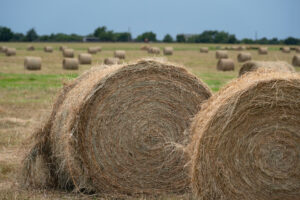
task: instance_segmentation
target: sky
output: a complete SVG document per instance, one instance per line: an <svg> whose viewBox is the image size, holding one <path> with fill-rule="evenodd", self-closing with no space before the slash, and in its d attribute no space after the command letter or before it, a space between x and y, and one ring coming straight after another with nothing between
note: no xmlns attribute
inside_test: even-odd
<svg viewBox="0 0 300 200"><path fill-rule="evenodd" d="M205 30L212 30L225 31L236 35L237 39L248 38L255 39L255 32L258 38L266 37L271 38L275 37L282 39L290 36L300 38L300 0L105 0L0 0L0 26L5 26L10 28L15 32L19 32L26 33L30 28L34 28L39 35L55 33L74 33L82 35L86 35L92 33L98 26L106 26L108 30L112 30L115 32L126 32L129 30L134 37L146 31L152 31L156 33L158 39L162 39L166 34L171 34L174 38L178 33L197 34L201 33Z"/></svg>

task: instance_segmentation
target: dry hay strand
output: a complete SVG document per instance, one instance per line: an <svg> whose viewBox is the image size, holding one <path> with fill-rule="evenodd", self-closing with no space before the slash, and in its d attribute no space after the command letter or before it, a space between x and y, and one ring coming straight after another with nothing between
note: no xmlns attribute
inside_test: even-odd
<svg viewBox="0 0 300 200"><path fill-rule="evenodd" d="M6 56L15 56L16 54L16 49L14 48L6 48L5 51Z"/></svg>
<svg viewBox="0 0 300 200"><path fill-rule="evenodd" d="M70 70L77 70L79 67L78 59L74 58L64 58L63 61L63 69Z"/></svg>
<svg viewBox="0 0 300 200"><path fill-rule="evenodd" d="M260 55L264 55L268 54L268 48L266 47L259 47L258 50L258 54Z"/></svg>
<svg viewBox="0 0 300 200"><path fill-rule="evenodd" d="M243 52L245 53L239 53L237 56L238 62L244 62L248 61L252 59L251 53L247 52Z"/></svg>
<svg viewBox="0 0 300 200"><path fill-rule="evenodd" d="M79 53L78 59L80 64L91 64L92 62L92 55L87 53L81 53L80 55Z"/></svg>
<svg viewBox="0 0 300 200"><path fill-rule="evenodd" d="M200 53L208 53L209 50L208 47L201 47L200 49Z"/></svg>
<svg viewBox="0 0 300 200"><path fill-rule="evenodd" d="M224 59L220 59L217 64L217 70L224 71L233 71L235 66L234 65L234 61L232 59L226 58Z"/></svg>
<svg viewBox="0 0 300 200"><path fill-rule="evenodd" d="M300 55L294 55L292 61L293 66L298 67L300 67Z"/></svg>
<svg viewBox="0 0 300 200"><path fill-rule="evenodd" d="M300 167L299 163L300 149L300 76L295 73L267 71L259 70L232 82L222 89L202 106L202 110L197 114L192 123L190 131L193 136L190 146L192 187L199 199L262 200L279 199L292 200L299 199L300 193Z"/></svg>
<svg viewBox="0 0 300 200"><path fill-rule="evenodd" d="M45 46L44 48L44 52L50 53L53 52L53 48L50 46Z"/></svg>
<svg viewBox="0 0 300 200"><path fill-rule="evenodd" d="M67 49L63 49L62 54L63 52L63 57L68 58L73 58L74 56L74 50L69 48Z"/></svg>
<svg viewBox="0 0 300 200"><path fill-rule="evenodd" d="M239 76L242 76L243 74L255 71L261 68L264 69L276 71L289 72L294 72L295 70L293 66L284 61L250 61L242 65L239 72Z"/></svg>
<svg viewBox="0 0 300 200"><path fill-rule="evenodd" d="M281 49L283 53L290 53L290 48L288 47L284 47Z"/></svg>
<svg viewBox="0 0 300 200"><path fill-rule="evenodd" d="M104 60L104 64L107 65L114 65L121 64L121 62L119 58L112 57L110 58L105 58Z"/></svg>
<svg viewBox="0 0 300 200"><path fill-rule="evenodd" d="M173 55L173 47L165 47L163 50L164 55Z"/></svg>
<svg viewBox="0 0 300 200"><path fill-rule="evenodd" d="M28 70L40 70L42 65L42 61L40 57L26 57L24 61L24 68Z"/></svg>
<svg viewBox="0 0 300 200"><path fill-rule="evenodd" d="M148 53L153 54L158 54L156 55L160 54L160 48L158 47L151 47L148 51Z"/></svg>
<svg viewBox="0 0 300 200"><path fill-rule="evenodd" d="M228 52L227 51L219 50L217 51L216 52L216 57L217 59L228 58Z"/></svg>
<svg viewBox="0 0 300 200"><path fill-rule="evenodd" d="M93 54L95 54L101 51L103 49L100 47L89 47L88 49L88 53Z"/></svg>
<svg viewBox="0 0 300 200"><path fill-rule="evenodd" d="M114 53L114 57L121 59L125 59L126 55L126 52L123 50L116 50Z"/></svg>
<svg viewBox="0 0 300 200"><path fill-rule="evenodd" d="M202 102L210 97L211 93L207 86L184 68L168 63L164 63L150 60L142 60L132 64L97 68L93 68L69 84L65 86L54 105L52 113L47 123L35 134L36 142L30 153L24 161L24 174L26 183L34 183L35 175L32 169L36 169L35 164L35 158L40 156L48 166L47 186L68 189L94 191L104 194L124 194L128 195L147 194L182 193L189 189L190 183L185 166L188 158L183 147L189 138L186 134L185 130L189 125L191 117L200 109Z"/></svg>
<svg viewBox="0 0 300 200"><path fill-rule="evenodd" d="M32 45L30 45L27 47L27 51L34 51L35 49L36 48Z"/></svg>

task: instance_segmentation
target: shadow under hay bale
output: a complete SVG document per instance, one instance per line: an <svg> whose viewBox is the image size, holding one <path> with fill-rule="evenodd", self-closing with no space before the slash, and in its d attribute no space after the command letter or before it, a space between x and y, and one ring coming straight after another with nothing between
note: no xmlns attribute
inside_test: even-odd
<svg viewBox="0 0 300 200"><path fill-rule="evenodd" d="M91 64L92 62L92 56L90 54L86 53L81 53L80 55L79 53L78 59L80 64Z"/></svg>
<svg viewBox="0 0 300 200"><path fill-rule="evenodd" d="M126 55L126 52L123 50L116 50L114 53L114 57L121 59L125 59Z"/></svg>
<svg viewBox="0 0 300 200"><path fill-rule="evenodd" d="M300 67L300 55L294 55L292 61L293 66L298 67Z"/></svg>
<svg viewBox="0 0 300 200"><path fill-rule="evenodd" d="M228 58L228 52L226 51L221 50L217 50L216 53L216 57L217 59Z"/></svg>
<svg viewBox="0 0 300 200"><path fill-rule="evenodd" d="M173 47L165 47L163 50L164 55L173 55Z"/></svg>
<svg viewBox="0 0 300 200"><path fill-rule="evenodd" d="M234 65L234 61L231 59L228 58L224 59L220 59L217 64L217 70L224 71L233 71L235 67Z"/></svg>
<svg viewBox="0 0 300 200"><path fill-rule="evenodd" d="M50 46L45 46L44 48L44 52L48 53L52 53L53 52L53 48Z"/></svg>
<svg viewBox="0 0 300 200"><path fill-rule="evenodd" d="M200 49L200 53L208 53L209 50L208 47L201 47Z"/></svg>
<svg viewBox="0 0 300 200"><path fill-rule="evenodd" d="M105 58L104 60L104 64L107 65L114 65L121 64L121 62L119 58Z"/></svg>
<svg viewBox="0 0 300 200"><path fill-rule="evenodd" d="M184 68L165 63L149 60L143 60L134 64L124 65L116 65L105 68L93 68L72 82L66 85L54 105L52 113L48 121L35 135L35 144L24 161L24 174L26 183L35 184L35 178L39 179L34 173L35 167L35 157L40 156L48 166L47 183L46 187L52 187L90 191L94 191L104 194L124 195L149 194L182 193L189 189L190 182L184 165L188 162L183 146L187 143L188 137L184 131L189 125L191 117L198 112L202 103L210 97L211 93L207 86L193 75L187 72Z"/></svg>
<svg viewBox="0 0 300 200"><path fill-rule="evenodd" d="M63 61L63 69L70 70L77 70L79 67L78 59L74 58L64 58Z"/></svg>
<svg viewBox="0 0 300 200"><path fill-rule="evenodd" d="M16 54L16 49L14 48L6 48L5 51L6 56L15 56Z"/></svg>
<svg viewBox="0 0 300 200"><path fill-rule="evenodd" d="M243 53L239 53L237 57L238 62L244 62L248 61L252 59L251 53L245 52Z"/></svg>
<svg viewBox="0 0 300 200"><path fill-rule="evenodd" d="M276 71L289 72L294 72L295 70L293 66L284 61L250 61L242 65L239 72L239 76L242 76L243 74L255 71L259 69L263 69Z"/></svg>
<svg viewBox="0 0 300 200"><path fill-rule="evenodd" d="M41 58L39 57L26 57L24 61L24 68L28 70L41 70L42 62Z"/></svg>
<svg viewBox="0 0 300 200"><path fill-rule="evenodd" d="M299 198L300 194L299 176L300 168L299 162L300 148L300 75L293 73L258 71L231 82L205 103L200 111L193 120L190 131L193 136L189 149L192 160L191 165L192 189L199 199L209 199L252 200L257 199L261 200L280 199L291 200Z"/></svg>
<svg viewBox="0 0 300 200"><path fill-rule="evenodd" d="M74 50L72 49L63 49L62 53L63 51L63 57L68 58L73 58L74 56Z"/></svg>

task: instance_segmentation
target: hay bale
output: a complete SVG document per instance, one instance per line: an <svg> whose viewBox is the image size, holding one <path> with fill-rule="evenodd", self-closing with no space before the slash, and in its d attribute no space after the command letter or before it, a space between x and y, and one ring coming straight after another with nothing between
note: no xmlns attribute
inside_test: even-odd
<svg viewBox="0 0 300 200"><path fill-rule="evenodd" d="M148 51L148 53L152 54L156 54L156 55L160 54L160 48L158 47L151 47Z"/></svg>
<svg viewBox="0 0 300 200"><path fill-rule="evenodd" d="M30 45L27 47L27 51L34 51L35 49L36 48L32 45Z"/></svg>
<svg viewBox="0 0 300 200"><path fill-rule="evenodd" d="M217 64L217 70L224 71L233 71L234 69L234 62L233 60L228 58L223 58L225 59L220 59Z"/></svg>
<svg viewBox="0 0 300 200"><path fill-rule="evenodd" d="M294 72L295 70L293 66L284 61L250 61L242 65L239 72L239 76L241 76L246 73L255 71L259 69L271 70L275 71L290 72Z"/></svg>
<svg viewBox="0 0 300 200"><path fill-rule="evenodd" d="M216 57L217 59L228 58L228 52L227 51L219 50L217 51L216 52Z"/></svg>
<svg viewBox="0 0 300 200"><path fill-rule="evenodd" d="M125 59L126 54L125 51L121 50L116 50L114 53L114 57L121 59Z"/></svg>
<svg viewBox="0 0 300 200"><path fill-rule="evenodd" d="M284 47L281 49L283 53L290 53L290 48L288 47Z"/></svg>
<svg viewBox="0 0 300 200"><path fill-rule="evenodd" d="M185 167L187 156L182 147L188 138L184 131L189 125L191 117L200 109L202 102L210 97L211 93L205 84L182 68L169 63L165 63L149 60L143 60L136 63L125 65L115 65L110 67L94 68L85 73L65 87L58 98L48 122L35 135L36 143L24 162L24 173L27 183L34 183L33 179L37 177L31 172L36 168L34 160L38 156L42 157L49 167L48 184L53 187L74 190L94 191L104 194L112 194L117 195L121 194L134 195L176 193L184 192L189 189L190 181Z"/></svg>
<svg viewBox="0 0 300 200"><path fill-rule="evenodd" d="M208 47L201 47L200 49L200 53L208 53L209 50Z"/></svg>
<svg viewBox="0 0 300 200"><path fill-rule="evenodd" d="M60 46L59 49L61 51L65 51L63 50L69 48L66 46Z"/></svg>
<svg viewBox="0 0 300 200"><path fill-rule="evenodd" d="M74 50L69 48L67 49L63 49L62 54L63 52L63 57L69 58L73 58L74 56Z"/></svg>
<svg viewBox="0 0 300 200"><path fill-rule="evenodd" d="M258 54L263 55L269 54L268 53L268 48L266 47L259 47L258 50Z"/></svg>
<svg viewBox="0 0 300 200"><path fill-rule="evenodd" d="M5 52L7 48L6 46L0 46L0 51L1 53L5 53Z"/></svg>
<svg viewBox="0 0 300 200"><path fill-rule="evenodd" d="M63 69L72 70L77 70L79 67L78 59L74 58L64 58L63 61Z"/></svg>
<svg viewBox="0 0 300 200"><path fill-rule="evenodd" d="M150 48L150 46L148 45L143 45L143 47L142 45L140 49L144 51L148 51Z"/></svg>
<svg viewBox="0 0 300 200"><path fill-rule="evenodd" d="M110 58L105 58L104 60L104 64L107 65L114 65L121 64L121 62L119 58L112 57Z"/></svg>
<svg viewBox="0 0 300 200"><path fill-rule="evenodd" d="M91 64L92 62L92 55L87 53L81 53L80 55L79 53L78 59L80 64Z"/></svg>
<svg viewBox="0 0 300 200"><path fill-rule="evenodd" d="M50 46L45 46L44 48L44 52L50 53L53 52L53 48Z"/></svg>
<svg viewBox="0 0 300 200"><path fill-rule="evenodd" d="M300 191L299 172L300 138L299 134L300 126L300 76L295 73L257 71L241 78L233 81L211 98L203 105L201 110L193 120L190 131L193 136L189 149L191 157L191 172L193 192L197 195L198 199L255 200L285 199L290 200L299 199Z"/></svg>
<svg viewBox="0 0 300 200"><path fill-rule="evenodd" d="M293 66L298 67L300 67L300 55L294 55L292 61Z"/></svg>
<svg viewBox="0 0 300 200"><path fill-rule="evenodd" d="M248 61L252 59L251 53L246 52L244 53L239 53L237 57L239 63L240 62L244 62Z"/></svg>
<svg viewBox="0 0 300 200"><path fill-rule="evenodd" d="M239 46L238 45L237 50L242 51L247 49L246 46Z"/></svg>
<svg viewBox="0 0 300 200"><path fill-rule="evenodd" d="M16 49L14 48L6 48L5 51L6 56L15 56L16 54Z"/></svg>
<svg viewBox="0 0 300 200"><path fill-rule="evenodd" d="M42 61L40 57L25 57L24 64L24 68L28 70L40 70L42 65Z"/></svg>
<svg viewBox="0 0 300 200"><path fill-rule="evenodd" d="M88 49L88 53L91 54L97 54L95 53L99 52L99 47L89 47ZM101 51L101 50L100 49L100 51Z"/></svg>
<svg viewBox="0 0 300 200"><path fill-rule="evenodd" d="M296 47L295 49L296 53L300 53L300 47Z"/></svg>
<svg viewBox="0 0 300 200"><path fill-rule="evenodd" d="M163 50L164 55L172 55L173 53L173 47L165 47Z"/></svg>

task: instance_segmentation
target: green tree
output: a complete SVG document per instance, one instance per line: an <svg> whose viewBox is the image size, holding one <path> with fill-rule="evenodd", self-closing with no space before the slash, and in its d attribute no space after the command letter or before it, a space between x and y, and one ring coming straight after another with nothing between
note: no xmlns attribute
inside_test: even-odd
<svg viewBox="0 0 300 200"><path fill-rule="evenodd" d="M113 32L114 31L107 31L107 28L104 26L100 27L99 27L95 30L93 35L96 37L98 37L100 41L115 41L115 36Z"/></svg>
<svg viewBox="0 0 300 200"><path fill-rule="evenodd" d="M10 40L15 41L24 41L25 39L25 37L23 33L14 33L13 36L14 37Z"/></svg>
<svg viewBox="0 0 300 200"><path fill-rule="evenodd" d="M283 44L291 45L295 45L300 44L300 39L298 39L291 37L289 37L283 41L285 43Z"/></svg>
<svg viewBox="0 0 300 200"><path fill-rule="evenodd" d="M136 41L143 42L146 40L155 42L156 40L157 42L156 38L156 34L152 32L144 32L144 33L138 36L137 35Z"/></svg>
<svg viewBox="0 0 300 200"><path fill-rule="evenodd" d="M26 33L25 40L28 41L34 41L38 39L38 35L34 29L33 27L32 29L31 29Z"/></svg>
<svg viewBox="0 0 300 200"><path fill-rule="evenodd" d="M163 42L168 43L174 42L173 41L173 39L171 35L170 34L166 34L163 40Z"/></svg>
<svg viewBox="0 0 300 200"><path fill-rule="evenodd" d="M178 34L176 37L176 41L180 43L187 41L185 39L185 38L184 34Z"/></svg>
<svg viewBox="0 0 300 200"><path fill-rule="evenodd" d="M115 35L114 37L116 41L125 42L131 41L132 39L131 34L128 32L124 32L122 33L117 33L113 34Z"/></svg>
<svg viewBox="0 0 300 200"><path fill-rule="evenodd" d="M8 41L12 39L13 37L13 33L10 29L6 27L1 27L0 25L0 41Z"/></svg>

